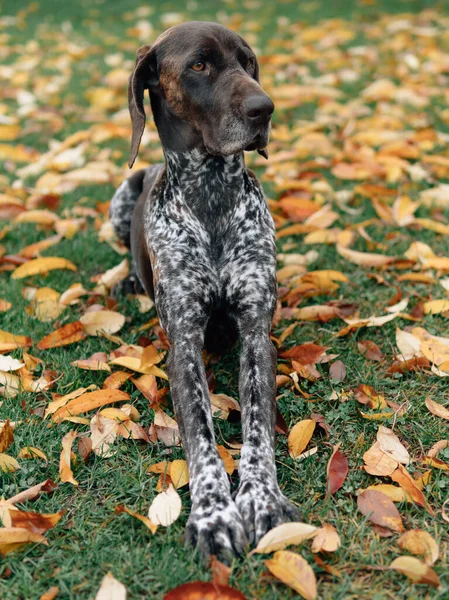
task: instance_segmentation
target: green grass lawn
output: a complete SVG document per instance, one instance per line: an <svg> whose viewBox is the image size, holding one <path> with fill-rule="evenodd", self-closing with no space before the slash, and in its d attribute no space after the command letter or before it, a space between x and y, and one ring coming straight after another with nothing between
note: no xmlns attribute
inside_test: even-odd
<svg viewBox="0 0 449 600"><path fill-rule="evenodd" d="M118 0L64 3L54 0L27 3L0 0L0 126L18 115L20 134L1 144L24 145L44 154L52 142L97 125L100 132L113 122L124 131L107 140L89 138L84 153L88 161L109 160L117 167L107 183L82 185L62 194L58 215L72 215L74 207L95 208L108 201L124 175L130 136L126 113L126 83L122 74L131 70L136 49L179 19L219 20L239 30L261 56L262 82L277 103L270 154L275 159L266 166L251 156L281 226L294 223L276 201L292 191L285 180L303 181L303 197L319 203L330 202L339 216L334 226L343 229L373 219L355 238L352 249L401 256L415 240L428 244L438 256L449 255L447 237L431 231L380 221L369 197L354 188L362 183L385 186L418 202L422 190L448 182L449 167L425 161L430 154L448 159L449 11L443 1L323 0L266 2L257 0L218 2L157 2L141 4L133 0ZM319 599L449 599L448 528L440 509L449 495L448 471L433 469L425 494L436 515L405 501L397 505L406 529L422 528L439 543L440 558L434 567L442 582L439 590L416 584L387 567L401 552L394 536L380 538L357 508L357 489L392 481L365 473L361 456L375 442L379 421L364 420L353 397L344 402L337 396L365 383L408 410L386 422L408 448L412 461L408 470L415 475L425 470L420 460L435 442L448 438L448 422L429 413L424 403L427 396L447 406L448 380L426 370L388 378L386 371L396 353L395 329L414 325L440 336L449 336L449 321L444 315L418 315L416 322L400 317L380 327L362 328L345 337L335 337L345 323L300 321L281 349L310 341L325 346L345 364L348 375L340 384L330 379L328 365L317 365L322 377L315 381L299 380L307 399L290 385L279 390L278 406L289 428L314 412L324 415L330 431L329 443L317 432L314 437L317 453L299 462L289 458L286 435L277 435L276 458L281 489L301 509L303 521L316 525L332 523L342 537L341 549L322 559L340 571L340 578L315 565L308 541L295 549L315 568ZM98 351L111 352L117 345L103 338L91 337L75 344L50 350L29 349L59 378L50 392L26 393L0 402L0 420L18 421L14 442L6 452L14 457L24 445L42 448L49 461L20 460L20 470L0 474L0 496L7 498L50 477L59 487L24 506L41 514L67 510L60 523L46 534L50 546L31 545L0 559L0 598L6 600L35 600L52 586L60 588L57 598L92 599L109 569L127 587L129 597L162 599L168 590L188 581L210 580L211 575L194 552L183 547L183 531L190 509L188 488L179 489L183 505L181 516L173 525L153 535L131 516L113 514L118 503L144 515L156 493L156 477L146 472L151 463L184 457L182 449L119 439L112 458L90 457L85 465L79 457L73 467L79 487L58 481L61 439L69 430L88 431L88 427L67 422L52 426L39 415L53 393L64 394L95 383L101 389L106 373L78 369L70 363ZM24 286L51 287L61 293L76 281L93 290L92 278L123 260L108 243L99 241L98 230L103 219L99 213L86 219L87 226L42 254L73 260L79 272L57 271L21 280L10 279L10 271L0 271L0 298L13 303L8 311L0 313L0 330L31 336L34 344L59 326L79 319L85 305L69 306L55 322L43 324L25 311L29 303L22 295ZM408 313L422 301L447 297L438 279L448 271L431 271L435 284L398 282L396 276L407 270L361 268L339 255L334 244L307 245L302 234L279 238L279 253L318 252L308 270L335 269L349 277L335 292L303 299L301 307L337 300L357 304L361 316L380 315L399 289L410 300ZM367 141L366 132L408 132L418 153L400 160L423 167L427 177L413 177L401 164L398 172L379 172L348 181L330 172L338 162L370 161L385 141ZM267 573L262 554L233 562L230 584L252 599L277 600L298 596ZM34 223L14 224L0 220L0 254L15 255L25 246L55 233ZM0 192L28 200L36 182L51 166L20 180L17 170L27 165L6 157L0 161ZM217 381L215 390L237 398L238 363L237 350L210 363ZM342 488L332 497L326 497L326 464L336 443L349 460L349 474ZM140 314L135 300L121 297L117 308L127 319L119 335L128 343L138 343L140 329L155 313ZM362 96L366 86L382 78L415 92L410 101ZM314 96L276 95L276 90L288 85L321 86L342 92L334 100L327 91ZM154 413L130 381L123 386L141 414L141 425L150 426ZM420 203L415 215L448 224L449 203L433 208ZM311 131L324 133L319 150L286 155ZM376 363L362 358L356 343L370 339L381 348L385 360ZM215 418L217 442L223 444L240 434L240 426ZM161 158L153 125L140 158L150 162ZM281 319L272 330L277 338L293 320ZM91 92L96 89L114 91L106 104ZM19 89L33 93L33 99L18 98ZM449 447L437 456L449 463ZM326 139L334 148L321 155ZM283 295L293 280L281 281ZM271 59L290 52L291 60ZM234 488L238 480L236 471L231 479ZM384 281L368 276L380 273ZM365 230L373 241L362 238ZM312 189L311 181L323 184ZM20 349L11 354L20 359Z"/></svg>

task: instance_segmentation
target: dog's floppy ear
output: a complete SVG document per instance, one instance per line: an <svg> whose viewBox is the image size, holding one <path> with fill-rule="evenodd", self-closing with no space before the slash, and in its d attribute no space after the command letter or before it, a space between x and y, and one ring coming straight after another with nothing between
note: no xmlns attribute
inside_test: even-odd
<svg viewBox="0 0 449 600"><path fill-rule="evenodd" d="M137 57L135 67L129 79L128 94L129 109L131 118L132 128L132 134L131 149L129 161L129 167L132 167L137 156L141 140L145 126L144 91L156 85L158 81L155 53L151 46L146 45L141 47L137 52Z"/></svg>

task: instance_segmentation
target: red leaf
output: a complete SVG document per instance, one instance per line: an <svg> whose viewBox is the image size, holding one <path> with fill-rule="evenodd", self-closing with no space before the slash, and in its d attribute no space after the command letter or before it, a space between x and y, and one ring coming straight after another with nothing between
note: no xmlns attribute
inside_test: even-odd
<svg viewBox="0 0 449 600"><path fill-rule="evenodd" d="M246 600L246 597L239 591L227 586L216 585L212 583L201 582L197 581L197 582L186 583L170 591L164 596L164 600Z"/></svg>
<svg viewBox="0 0 449 600"><path fill-rule="evenodd" d="M347 459L339 449L340 444L337 444L334 448L332 455L327 466L327 488L328 494L332 495L341 488L347 476L349 468Z"/></svg>
<svg viewBox="0 0 449 600"><path fill-rule="evenodd" d="M286 358L291 358L295 360L303 365L312 364L316 363L318 359L328 348L311 343L306 343L301 345L295 346L286 351L281 353L281 357Z"/></svg>

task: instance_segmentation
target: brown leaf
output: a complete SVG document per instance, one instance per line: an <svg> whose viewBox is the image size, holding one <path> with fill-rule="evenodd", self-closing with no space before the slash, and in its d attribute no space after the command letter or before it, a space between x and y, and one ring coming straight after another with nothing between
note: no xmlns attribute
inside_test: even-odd
<svg viewBox="0 0 449 600"><path fill-rule="evenodd" d="M383 358L383 354L380 348L373 341L369 340L363 340L358 342L357 346L359 351L361 355L370 360L375 361L381 361Z"/></svg>
<svg viewBox="0 0 449 600"><path fill-rule="evenodd" d="M328 494L332 495L341 488L348 474L349 467L347 459L339 449L340 443L333 447L334 449L327 466L327 490Z"/></svg>
<svg viewBox="0 0 449 600"><path fill-rule="evenodd" d="M7 419L0 431L0 453L4 453L14 440L14 430L10 423L10 419Z"/></svg>
<svg viewBox="0 0 449 600"><path fill-rule="evenodd" d="M343 382L346 377L347 370L345 364L340 360L336 360L331 366L329 372L330 376L332 380L338 383Z"/></svg>
<svg viewBox="0 0 449 600"><path fill-rule="evenodd" d="M376 524L401 533L405 530L399 513L391 500L383 493L373 490L365 490L358 498L357 502L358 508L369 520Z"/></svg>
<svg viewBox="0 0 449 600"><path fill-rule="evenodd" d="M76 322L69 323L58 329L41 339L37 346L37 348L41 350L64 346L77 342L87 337L80 322L76 320Z"/></svg>
<svg viewBox="0 0 449 600"><path fill-rule="evenodd" d="M40 600L54 600L58 594L60 589L56 586L51 586L45 593L40 596Z"/></svg>
<svg viewBox="0 0 449 600"><path fill-rule="evenodd" d="M29 512L17 510L11 510L9 511L11 522L11 527L23 528L36 533L42 533L54 527L60 520L66 511L62 510L56 513L50 514L42 514L34 512Z"/></svg>
<svg viewBox="0 0 449 600"><path fill-rule="evenodd" d="M170 591L165 595L163 600L246 600L246 597L240 592L228 586L217 585L216 583L209 583L196 581L184 584Z"/></svg>
<svg viewBox="0 0 449 600"><path fill-rule="evenodd" d="M322 346L317 345L312 343L306 343L301 345L295 346L286 351L282 352L280 356L284 358L290 358L303 365L315 364L320 357L322 355L326 352L327 348Z"/></svg>
<svg viewBox="0 0 449 600"><path fill-rule="evenodd" d="M71 400L66 404L54 412L52 416L52 420L57 423L68 417L76 415L93 410L105 405L130 399L130 395L120 390L110 389L100 390L85 393Z"/></svg>
<svg viewBox="0 0 449 600"><path fill-rule="evenodd" d="M215 585L223 586L227 586L229 582L229 577L232 571L230 567L219 561L215 555L212 555L211 558L210 567L212 574L213 579L212 582Z"/></svg>

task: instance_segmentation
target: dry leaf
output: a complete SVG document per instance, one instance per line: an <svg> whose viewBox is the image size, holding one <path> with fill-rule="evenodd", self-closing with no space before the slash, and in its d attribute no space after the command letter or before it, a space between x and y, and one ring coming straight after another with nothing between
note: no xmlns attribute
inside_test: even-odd
<svg viewBox="0 0 449 600"><path fill-rule="evenodd" d="M310 418L299 422L293 427L288 437L288 446L290 455L293 459L297 457L304 451L311 439L316 426L316 422Z"/></svg>
<svg viewBox="0 0 449 600"><path fill-rule="evenodd" d="M43 493L50 493L54 491L57 486L51 479L48 479L43 482L23 491L16 495L7 499L7 502L11 504L22 503L34 499Z"/></svg>
<svg viewBox="0 0 449 600"><path fill-rule="evenodd" d="M21 468L20 467L20 466L16 459L4 453L0 453L0 468L3 472L7 473L8 472L13 472Z"/></svg>
<svg viewBox="0 0 449 600"><path fill-rule="evenodd" d="M341 542L340 537L335 529L332 525L328 524L324 524L321 528L318 529L312 543L312 552L316 553L319 552L335 552L341 546Z"/></svg>
<svg viewBox="0 0 449 600"><path fill-rule="evenodd" d="M442 405L432 400L428 397L427 397L425 402L426 406L431 413L435 415L444 419L449 420L449 409L446 408Z"/></svg>
<svg viewBox="0 0 449 600"><path fill-rule="evenodd" d="M139 514L133 511L122 505L118 505L115 510L115 514L120 514L124 512L137 519L143 523L153 534L157 531L158 525L154 524L148 517Z"/></svg>
<svg viewBox="0 0 449 600"><path fill-rule="evenodd" d="M364 453L363 458L365 464L364 468L366 472L372 475L385 476L391 475L397 467L399 463L395 460L383 452L380 447L379 442L376 442L369 450Z"/></svg>
<svg viewBox="0 0 449 600"><path fill-rule="evenodd" d="M377 434L377 441L378 441L380 450L397 462L407 465L410 461L410 457L406 449L399 440L392 430L380 425Z"/></svg>
<svg viewBox="0 0 449 600"><path fill-rule="evenodd" d="M101 585L95 597L95 600L126 600L127 596L127 592L125 586L115 578L111 572L108 572L104 577L101 583Z"/></svg>
<svg viewBox="0 0 449 600"><path fill-rule="evenodd" d="M74 271L78 268L70 261L66 259L57 257L42 257L31 260L16 268L11 277L14 279L19 279L38 274L43 274L55 269L68 269Z"/></svg>
<svg viewBox="0 0 449 600"><path fill-rule="evenodd" d="M272 574L286 585L293 589L306 600L314 600L317 596L317 587L316 578L313 570L303 557L295 553L288 551L279 551L274 554L272 559L264 561L266 566Z"/></svg>
<svg viewBox="0 0 449 600"><path fill-rule="evenodd" d="M433 569L416 558L407 556L403 556L395 559L390 565L389 569L395 570L407 576L412 581L415 583L427 584L436 587L440 587L440 581L438 576Z"/></svg>
<svg viewBox="0 0 449 600"><path fill-rule="evenodd" d="M125 317L118 312L107 310L101 310L99 311L87 312L79 319L85 332L89 335L96 336L103 332L110 334L117 333L123 326L125 322Z"/></svg>
<svg viewBox="0 0 449 600"><path fill-rule="evenodd" d="M10 419L7 419L0 431L0 453L4 453L12 443L14 440L14 430L10 423ZM20 453L19 456L20 459Z"/></svg>
<svg viewBox="0 0 449 600"><path fill-rule="evenodd" d="M317 534L318 530L315 526L300 522L284 523L270 530L261 538L256 547L250 554L257 553L270 553L278 550L282 550L291 545L298 545L303 541L312 538Z"/></svg>
<svg viewBox="0 0 449 600"><path fill-rule="evenodd" d="M171 483L166 490L158 494L153 500L148 513L148 517L154 524L166 527L172 524L179 516L182 508L181 499Z"/></svg>
<svg viewBox="0 0 449 600"><path fill-rule="evenodd" d="M340 443L333 447L333 451L327 466L327 490L328 494L332 495L341 488L348 474L349 467L347 459L339 449Z"/></svg>
<svg viewBox="0 0 449 600"><path fill-rule="evenodd" d="M358 496L357 504L360 511L370 520L375 524L402 533L404 529L400 515L393 503L385 494L374 490L366 490Z"/></svg>
<svg viewBox="0 0 449 600"><path fill-rule="evenodd" d="M246 600L246 597L240 592L228 586L220 585L214 582L209 583L196 581L184 584L170 591L165 595L163 600Z"/></svg>
<svg viewBox="0 0 449 600"><path fill-rule="evenodd" d="M74 479L72 470L71 469L71 449L74 441L77 436L76 431L71 431L65 435L62 440L62 447L63 449L60 456L59 471L62 483L68 482L71 483L75 486L78 486L78 482Z"/></svg>
<svg viewBox="0 0 449 600"><path fill-rule="evenodd" d="M400 548L416 555L422 556L425 563L432 566L439 558L439 550L438 545L432 536L428 533L420 529L414 529L408 531L401 535L397 542Z"/></svg>
<svg viewBox="0 0 449 600"><path fill-rule="evenodd" d="M67 403L56 410L52 416L52 420L57 423L68 417L76 415L96 409L107 404L128 400L130 399L130 395L120 390L110 389L100 390L84 393L77 397L72 399Z"/></svg>
<svg viewBox="0 0 449 600"><path fill-rule="evenodd" d="M87 337L79 320L75 322L69 323L58 329L41 339L37 346L37 348L41 350L68 345L79 341Z"/></svg>
<svg viewBox="0 0 449 600"><path fill-rule="evenodd" d="M0 555L4 556L15 550L19 549L26 544L31 543L40 543L48 545L48 541L42 535L23 528L4 528L0 528Z"/></svg>
<svg viewBox="0 0 449 600"><path fill-rule="evenodd" d="M9 510L11 524L10 526L17 528L23 528L33 532L41 534L50 529L56 526L66 511L62 510L56 513L48 514L42 514L34 512L17 510Z"/></svg>

